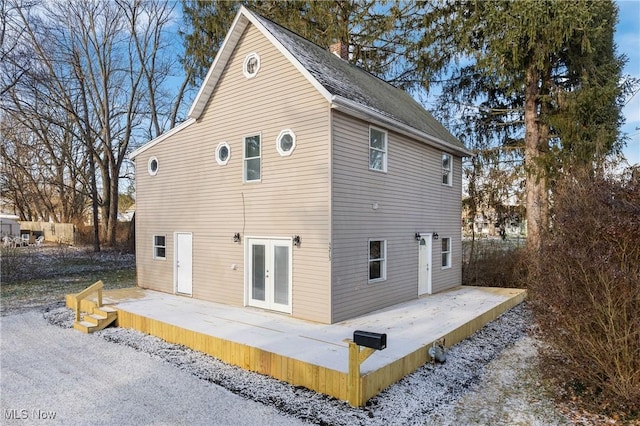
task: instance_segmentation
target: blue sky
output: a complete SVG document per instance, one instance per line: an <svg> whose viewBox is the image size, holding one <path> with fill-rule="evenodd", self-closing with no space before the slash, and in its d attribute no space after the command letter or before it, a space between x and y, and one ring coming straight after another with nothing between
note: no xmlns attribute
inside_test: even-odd
<svg viewBox="0 0 640 426"><path fill-rule="evenodd" d="M616 29L615 40L618 46L618 53L626 55L628 60L623 73L640 79L640 1L636 0L623 0L617 2L619 9L619 21ZM640 93L636 93L634 97L629 100L623 111L627 121L621 130L630 138L624 151L625 156L630 164L640 164Z"/></svg>

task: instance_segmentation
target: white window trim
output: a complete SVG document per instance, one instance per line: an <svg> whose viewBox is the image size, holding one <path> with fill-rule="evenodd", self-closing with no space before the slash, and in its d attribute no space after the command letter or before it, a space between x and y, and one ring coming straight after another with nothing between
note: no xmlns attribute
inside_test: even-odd
<svg viewBox="0 0 640 426"><path fill-rule="evenodd" d="M452 186L453 180L453 156L447 153L442 153L441 160L442 173L441 180L442 185L448 186ZM442 182L442 178L445 174L444 161L444 157L447 156L449 160L449 169L447 170L448 182L446 183Z"/></svg>
<svg viewBox="0 0 640 426"><path fill-rule="evenodd" d="M441 269L448 269L452 267L452 239L449 237L442 237L442 241L443 240L447 239L449 241L448 246L449 250L447 251L442 251L442 248L441 251ZM442 265L442 255L443 255L446 254L447 256L447 265L445 266Z"/></svg>
<svg viewBox="0 0 640 426"><path fill-rule="evenodd" d="M222 166L226 165L229 161L231 156L231 150L229 144L226 142L220 142L216 148L215 153L216 162L220 165ZM226 160L222 160L220 157L220 150L224 147L226 147L228 151L228 156Z"/></svg>
<svg viewBox="0 0 640 426"><path fill-rule="evenodd" d="M367 247L367 271L368 283L376 283L386 281L387 277L387 239L382 239L372 238L368 240ZM370 264L373 261L379 261L380 259L382 262L382 273L380 278L372 279L371 280L369 276ZM370 248L372 241L382 241L382 258L375 259L371 259Z"/></svg>
<svg viewBox="0 0 640 426"><path fill-rule="evenodd" d="M254 133L243 136L243 140L242 150L243 156L243 183L257 183L261 182L262 176L262 156L263 150L262 137L262 133ZM246 158L246 139L249 138L254 137L257 136L260 138L260 155L257 157L252 157ZM246 167L248 159L254 159L259 157L260 161L260 178L253 180L247 180L247 171Z"/></svg>
<svg viewBox="0 0 640 426"><path fill-rule="evenodd" d="M154 234L152 237L153 257L153 259L158 260L166 260L167 239L166 235L160 234ZM157 253L156 248L160 248L158 247L164 247L165 251L165 256L163 257L157 256L156 253ZM156 245L156 237L164 237L165 241L165 245L164 246Z"/></svg>
<svg viewBox="0 0 640 426"><path fill-rule="evenodd" d="M296 147L296 136L294 132L290 129L285 129L280 132L280 133L277 139L276 140L276 148L279 154L284 157L286 156L290 156L292 154ZM285 135L289 135L292 137L293 143L291 148L289 151L285 151L281 148L280 144L281 140Z"/></svg>
<svg viewBox="0 0 640 426"><path fill-rule="evenodd" d="M150 176L154 176L157 175L159 167L159 163L157 159L157 157L153 156L149 158L148 163L148 172ZM155 160L156 166L155 170L152 170L152 164Z"/></svg>
<svg viewBox="0 0 640 426"><path fill-rule="evenodd" d="M388 136L388 132L380 128L373 126L369 126L368 156L369 170L386 173L387 171L387 164L389 147ZM384 151L377 148L373 148L371 145L371 130L375 130L384 134L385 147ZM382 169L371 168L371 151L372 149L376 151L383 152L384 154L384 158L383 165Z"/></svg>
<svg viewBox="0 0 640 426"><path fill-rule="evenodd" d="M243 64L243 72L244 76L248 79L254 78L257 74L260 68L261 64L260 56L255 52L250 52L245 58ZM247 71L247 65L249 61L252 58L256 58L257 62L257 65L255 70L252 74Z"/></svg>

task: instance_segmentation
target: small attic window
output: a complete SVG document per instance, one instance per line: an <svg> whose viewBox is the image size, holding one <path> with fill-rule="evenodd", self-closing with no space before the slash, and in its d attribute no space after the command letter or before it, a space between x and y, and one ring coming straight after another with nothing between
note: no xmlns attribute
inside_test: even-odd
<svg viewBox="0 0 640 426"><path fill-rule="evenodd" d="M226 142L221 142L217 147L215 153L216 162L220 165L225 165L228 163L230 156L230 147L228 143Z"/></svg>
<svg viewBox="0 0 640 426"><path fill-rule="evenodd" d="M151 157L148 162L148 171L149 175L154 176L157 174L158 170L158 161L156 157Z"/></svg>
<svg viewBox="0 0 640 426"><path fill-rule="evenodd" d="M260 66L260 58L258 54L253 52L248 54L245 59L243 65L243 72L246 78L251 78L255 77L259 70Z"/></svg>
<svg viewBox="0 0 640 426"><path fill-rule="evenodd" d="M286 129L281 131L278 137L276 146L278 153L282 156L287 156L291 155L296 146L296 137L294 132L290 129Z"/></svg>

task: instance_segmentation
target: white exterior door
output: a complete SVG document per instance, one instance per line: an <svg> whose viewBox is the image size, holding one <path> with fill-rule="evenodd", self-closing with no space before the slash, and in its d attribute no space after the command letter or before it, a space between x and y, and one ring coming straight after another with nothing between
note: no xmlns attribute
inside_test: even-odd
<svg viewBox="0 0 640 426"><path fill-rule="evenodd" d="M428 294L432 294L432 234L428 233L420 234L421 236L419 243L419 260L418 283L418 295Z"/></svg>
<svg viewBox="0 0 640 426"><path fill-rule="evenodd" d="M291 304L292 288L291 284L292 270L292 243L290 239L276 239L248 238L245 259L247 275L246 282L247 305L288 313L292 312Z"/></svg>
<svg viewBox="0 0 640 426"><path fill-rule="evenodd" d="M175 233L175 284L176 292L178 293L190 295L192 294L192 233Z"/></svg>

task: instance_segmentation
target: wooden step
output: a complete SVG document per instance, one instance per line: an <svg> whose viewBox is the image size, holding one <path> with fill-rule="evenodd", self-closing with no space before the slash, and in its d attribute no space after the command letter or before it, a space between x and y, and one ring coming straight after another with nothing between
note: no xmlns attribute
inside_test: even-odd
<svg viewBox="0 0 640 426"><path fill-rule="evenodd" d="M75 321L73 325L74 329L78 330L85 333L91 333L97 330L98 325L94 325L89 322L85 321Z"/></svg>
<svg viewBox="0 0 640 426"><path fill-rule="evenodd" d="M74 322L74 328L85 333L91 333L105 328L114 322L117 318L117 310L108 306L102 306L93 308L93 313L84 314L80 321Z"/></svg>
<svg viewBox="0 0 640 426"><path fill-rule="evenodd" d="M107 306L102 305L104 306L93 308L93 313L99 315L109 317L113 315L117 315L117 310L114 308Z"/></svg>
<svg viewBox="0 0 640 426"><path fill-rule="evenodd" d="M100 325L101 321L104 321L108 319L108 316L98 315L100 314L88 314L83 317L83 321L90 323L93 325L98 326Z"/></svg>

